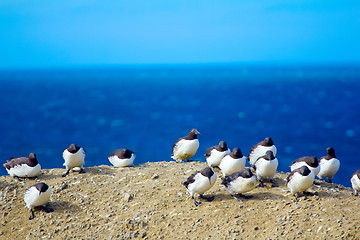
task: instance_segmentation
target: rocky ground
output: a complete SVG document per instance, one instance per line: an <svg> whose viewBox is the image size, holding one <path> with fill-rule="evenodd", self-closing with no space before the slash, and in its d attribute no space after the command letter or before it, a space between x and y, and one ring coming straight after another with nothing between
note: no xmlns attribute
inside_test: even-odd
<svg viewBox="0 0 360 240"><path fill-rule="evenodd" d="M172 162L156 162L143 164L127 168L117 168L105 165L85 168L86 174L72 172L66 177L61 177L65 169L44 169L38 179L15 180L9 176L0 176L0 206L1 212L0 239L168 239L355 239L360 238L360 220L357 209L360 202L360 197L353 196L350 188L318 181L319 185L314 185L310 190L315 196L301 197L296 203L285 185L286 173L275 174L279 188L271 188L269 182L265 188L257 188L250 193L253 197L239 202L233 199L226 191L219 178L214 187L206 193L216 197L212 203L204 201L196 208L182 183L190 174L205 167L203 162L178 163ZM45 182L53 191L49 205L55 210L51 214L37 209L34 220L28 220L30 213L23 201L25 189L38 182Z"/></svg>

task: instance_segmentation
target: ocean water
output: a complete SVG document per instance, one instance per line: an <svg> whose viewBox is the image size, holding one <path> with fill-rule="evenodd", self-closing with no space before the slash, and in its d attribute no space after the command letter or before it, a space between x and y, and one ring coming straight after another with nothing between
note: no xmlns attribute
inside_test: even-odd
<svg viewBox="0 0 360 240"><path fill-rule="evenodd" d="M252 146L266 137L272 137L278 149L279 170L288 172L292 160L304 156L325 156L327 146L333 146L341 163L340 169L333 181L350 187L349 178L354 171L360 168L359 152L360 120L360 67L352 65L309 66L253 65L183 65L131 66L96 68L41 70L0 70L0 134L0 155L2 164L10 157L28 156L29 152L35 152L43 168L63 168L62 151L72 143L76 143L87 151L86 166L111 165L107 158L115 148L129 148L137 154L134 164L155 161L171 161L172 146L175 140L188 134L190 129L196 128L202 133L199 137L200 147L193 160L205 161L204 154L206 149L225 139L230 148L239 147L246 156ZM0 175L6 174L5 168L0 167Z"/></svg>

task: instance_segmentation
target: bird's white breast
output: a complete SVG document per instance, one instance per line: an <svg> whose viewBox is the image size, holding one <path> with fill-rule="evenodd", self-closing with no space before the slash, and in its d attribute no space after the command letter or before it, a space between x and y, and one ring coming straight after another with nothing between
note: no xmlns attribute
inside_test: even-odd
<svg viewBox="0 0 360 240"><path fill-rule="evenodd" d="M199 147L199 143L198 139L187 140L183 139L176 143L174 149L172 158L176 160L180 160L189 159L195 155Z"/></svg>
<svg viewBox="0 0 360 240"><path fill-rule="evenodd" d="M230 194L245 193L255 188L257 183L257 179L255 175L254 175L250 178L245 178L241 177L241 176L234 180L235 181L230 182L227 188Z"/></svg>
<svg viewBox="0 0 360 240"><path fill-rule="evenodd" d="M67 150L64 150L63 155L65 162L63 165L68 169L71 169L75 167L79 167L82 168L85 163L84 161L85 155L85 151L81 148L75 153L71 153Z"/></svg>
<svg viewBox="0 0 360 240"><path fill-rule="evenodd" d="M332 178L337 172L340 166L340 162L338 159L334 158L333 158L329 160L322 160L320 163L320 170L318 174L316 175L320 178L327 177Z"/></svg>
<svg viewBox="0 0 360 240"><path fill-rule="evenodd" d="M305 191L308 188L313 184L315 176L313 171L310 171L310 174L307 176L303 176L299 173L298 172L294 173L294 174L291 179L287 184L288 187L292 194Z"/></svg>
<svg viewBox="0 0 360 240"><path fill-rule="evenodd" d="M353 176L352 175L351 181L352 187L355 191L359 191L360 189L360 180L356 174Z"/></svg>
<svg viewBox="0 0 360 240"><path fill-rule="evenodd" d="M130 158L121 159L117 156L116 155L112 156L111 156L108 158L111 163L116 167L127 167L132 165L136 156L133 152Z"/></svg>
<svg viewBox="0 0 360 240"><path fill-rule="evenodd" d="M221 169L223 177L224 176L228 176L235 172L243 170L245 167L246 162L246 158L245 157L239 158L235 158L235 159L229 155L226 155L221 161L219 167Z"/></svg>
<svg viewBox="0 0 360 240"><path fill-rule="evenodd" d="M188 190L191 196L193 196L195 193L202 194L208 190L215 184L217 177L218 176L214 173L210 179L210 181L209 182L209 178L204 176L200 173L197 173L195 177L195 181L192 183L188 185Z"/></svg>
<svg viewBox="0 0 360 240"><path fill-rule="evenodd" d="M224 157L225 155L230 153L230 149L228 149L225 151L221 152L215 149L212 149L211 152L210 156L207 158L206 159L207 162L210 167L215 166L219 166L219 165L221 161Z"/></svg>
<svg viewBox="0 0 360 240"><path fill-rule="evenodd" d="M39 194L39 190L34 187L31 187L25 192L24 199L25 202L27 207L30 209L31 209L35 207L44 205L49 201L51 193L51 189L49 187L46 191Z"/></svg>
<svg viewBox="0 0 360 240"><path fill-rule="evenodd" d="M272 178L276 172L278 166L278 162L277 158L274 159L270 161L261 158L255 163L256 171L256 175L258 179L267 178Z"/></svg>
<svg viewBox="0 0 360 240"><path fill-rule="evenodd" d="M25 177L35 177L39 175L41 171L41 165L38 163L36 166L32 167L26 164L23 164L15 166L9 169L6 169L10 176Z"/></svg>

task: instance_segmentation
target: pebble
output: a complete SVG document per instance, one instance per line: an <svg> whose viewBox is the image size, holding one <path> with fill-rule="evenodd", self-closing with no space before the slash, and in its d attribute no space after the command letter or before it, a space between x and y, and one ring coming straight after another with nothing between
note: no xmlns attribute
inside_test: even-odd
<svg viewBox="0 0 360 240"><path fill-rule="evenodd" d="M123 195L124 200L128 202L132 200L133 198L129 193L125 192Z"/></svg>
<svg viewBox="0 0 360 240"><path fill-rule="evenodd" d="M57 192L59 192L67 188L68 186L69 185L65 182L61 185L60 190L59 188Z"/></svg>

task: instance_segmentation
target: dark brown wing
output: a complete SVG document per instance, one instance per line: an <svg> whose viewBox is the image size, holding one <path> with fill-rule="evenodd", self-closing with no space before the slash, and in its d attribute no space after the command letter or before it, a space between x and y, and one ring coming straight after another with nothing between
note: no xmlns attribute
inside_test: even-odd
<svg viewBox="0 0 360 240"><path fill-rule="evenodd" d="M252 146L252 147L249 152L249 154L247 158L249 158L250 154L259 146L262 145L262 142L260 142L256 144Z"/></svg>
<svg viewBox="0 0 360 240"><path fill-rule="evenodd" d="M327 156L322 156L324 157L319 158L318 162L319 160L319 163L324 160L330 160L326 158L328 157Z"/></svg>
<svg viewBox="0 0 360 240"><path fill-rule="evenodd" d="M178 141L177 139L173 145L172 150L174 153L174 149L178 142L179 142L184 139L185 139L185 137L181 137L183 138L179 138ZM172 153L172 155L173 155L173 154Z"/></svg>
<svg viewBox="0 0 360 240"><path fill-rule="evenodd" d="M188 177L187 182L186 180L183 184L187 189L188 187L188 185L194 182L195 182L195 175L201 172L199 171L196 172L192 174Z"/></svg>
<svg viewBox="0 0 360 240"><path fill-rule="evenodd" d="M309 157L310 156L305 156L294 160L292 163L292 165L299 162L306 162L306 161Z"/></svg>
<svg viewBox="0 0 360 240"><path fill-rule="evenodd" d="M286 184L292 179L293 175L297 172L299 172L299 168L297 169L296 169L289 174L286 180Z"/></svg>
<svg viewBox="0 0 360 240"><path fill-rule="evenodd" d="M112 152L111 152L109 156L110 156L110 157L119 155L123 149L116 149Z"/></svg>
<svg viewBox="0 0 360 240"><path fill-rule="evenodd" d="M214 148L215 150L217 146L215 146L208 148L206 151L205 156L204 154L205 158L208 158L211 154L211 152Z"/></svg>
<svg viewBox="0 0 360 240"><path fill-rule="evenodd" d="M360 169L359 169L357 170L352 174L351 178L355 175L357 175L360 180Z"/></svg>
<svg viewBox="0 0 360 240"><path fill-rule="evenodd" d="M222 178L222 183L220 184L226 185L224 186L228 187L229 183L236 179L243 174L242 173L241 171L238 172L236 172L230 175L225 177L226 178Z"/></svg>
<svg viewBox="0 0 360 240"><path fill-rule="evenodd" d="M4 167L8 169L12 168L16 166L24 164L28 164L28 158L24 157L19 157L21 158L15 158L10 161L7 161L7 163L3 164Z"/></svg>

